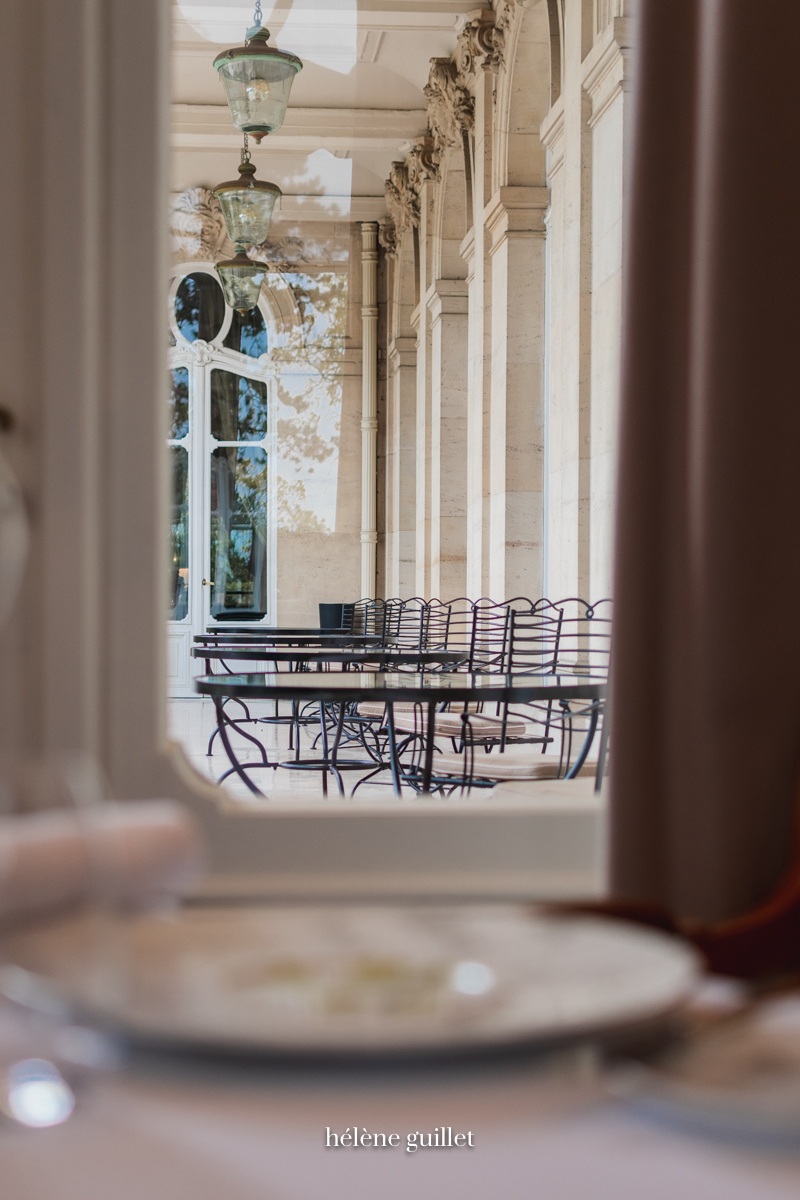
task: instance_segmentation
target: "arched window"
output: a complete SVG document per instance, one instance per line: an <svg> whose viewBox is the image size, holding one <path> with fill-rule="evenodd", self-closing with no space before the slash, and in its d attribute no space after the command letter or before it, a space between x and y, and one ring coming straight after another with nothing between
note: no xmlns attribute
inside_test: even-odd
<svg viewBox="0 0 800 1200"><path fill-rule="evenodd" d="M168 603L169 687L172 695L191 694L190 639L208 626L232 621L271 622L274 604L273 510L270 473L271 427L269 335L264 311L259 307L240 315L226 306L223 293L211 266L186 263L174 280L170 295L170 323L168 441L171 464L170 531L171 554Z"/></svg>

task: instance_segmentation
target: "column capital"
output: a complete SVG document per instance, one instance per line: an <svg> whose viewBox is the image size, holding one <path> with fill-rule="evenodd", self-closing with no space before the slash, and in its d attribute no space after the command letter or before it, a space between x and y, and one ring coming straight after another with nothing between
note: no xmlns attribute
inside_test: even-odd
<svg viewBox="0 0 800 1200"><path fill-rule="evenodd" d="M592 112L587 124L592 127L599 121L617 97L632 88L631 69L633 41L631 20L624 18L615 18L606 27L585 59L582 68L582 83L592 102Z"/></svg>
<svg viewBox="0 0 800 1200"><path fill-rule="evenodd" d="M562 94L551 108L541 123L539 132L541 141L550 155L548 178L552 179L563 163L564 153L564 102Z"/></svg>
<svg viewBox="0 0 800 1200"><path fill-rule="evenodd" d="M416 359L417 339L413 337L399 337L392 340L388 345L387 358L390 374L394 375L400 368L407 367L412 368L416 366Z"/></svg>
<svg viewBox="0 0 800 1200"><path fill-rule="evenodd" d="M484 222L491 239L491 250L492 254L507 239L516 237L543 238L546 233L544 217L549 204L549 189L545 187L517 187L502 187L494 194L484 210Z"/></svg>
<svg viewBox="0 0 800 1200"><path fill-rule="evenodd" d="M468 314L468 284L466 279L437 279L430 287L425 298L432 325L436 323L441 317L451 315L462 316Z"/></svg>
<svg viewBox="0 0 800 1200"><path fill-rule="evenodd" d="M472 225L460 245L459 250L460 255L467 264L469 272L471 270L471 266L475 251L476 238L474 225Z"/></svg>

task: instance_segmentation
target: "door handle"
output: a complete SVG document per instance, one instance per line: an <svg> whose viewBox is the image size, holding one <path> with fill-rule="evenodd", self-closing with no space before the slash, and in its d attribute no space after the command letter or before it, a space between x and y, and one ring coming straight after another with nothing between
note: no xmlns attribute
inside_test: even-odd
<svg viewBox="0 0 800 1200"><path fill-rule="evenodd" d="M204 579L202 581L202 586L214 586L214 581L211 581Z"/></svg>

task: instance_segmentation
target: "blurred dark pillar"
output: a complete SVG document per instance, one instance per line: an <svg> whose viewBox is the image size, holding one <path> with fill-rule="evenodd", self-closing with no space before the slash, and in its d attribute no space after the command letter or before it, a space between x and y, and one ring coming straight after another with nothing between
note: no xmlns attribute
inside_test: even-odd
<svg viewBox="0 0 800 1200"><path fill-rule="evenodd" d="M640 0L632 162L627 220L616 575L616 643L613 661L611 870L614 895L665 902L679 915L714 919L744 911L765 897L786 863L794 810L800 739L800 43L800 4L781 0Z"/></svg>

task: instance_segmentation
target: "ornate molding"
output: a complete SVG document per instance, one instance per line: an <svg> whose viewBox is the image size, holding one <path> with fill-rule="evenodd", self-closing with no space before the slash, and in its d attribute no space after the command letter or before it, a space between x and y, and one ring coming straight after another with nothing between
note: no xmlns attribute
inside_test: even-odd
<svg viewBox="0 0 800 1200"><path fill-rule="evenodd" d="M189 345L189 350L196 363L201 366L206 365L212 361L214 352L207 342L201 339L197 339Z"/></svg>
<svg viewBox="0 0 800 1200"><path fill-rule="evenodd" d="M428 84L424 88L430 129L437 151L460 141L464 133L471 131L474 125L474 98L461 81L455 63L449 59L433 58L431 62Z"/></svg>
<svg viewBox="0 0 800 1200"><path fill-rule="evenodd" d="M178 263L188 261L212 261L219 256L227 236L223 216L218 203L211 190L204 187L194 187L172 198L170 210L170 228L174 261Z"/></svg>
<svg viewBox="0 0 800 1200"><path fill-rule="evenodd" d="M495 70L497 66L495 43L495 16L493 11L488 10L464 25L459 35L453 61L457 74L465 80L473 79L482 69Z"/></svg>

